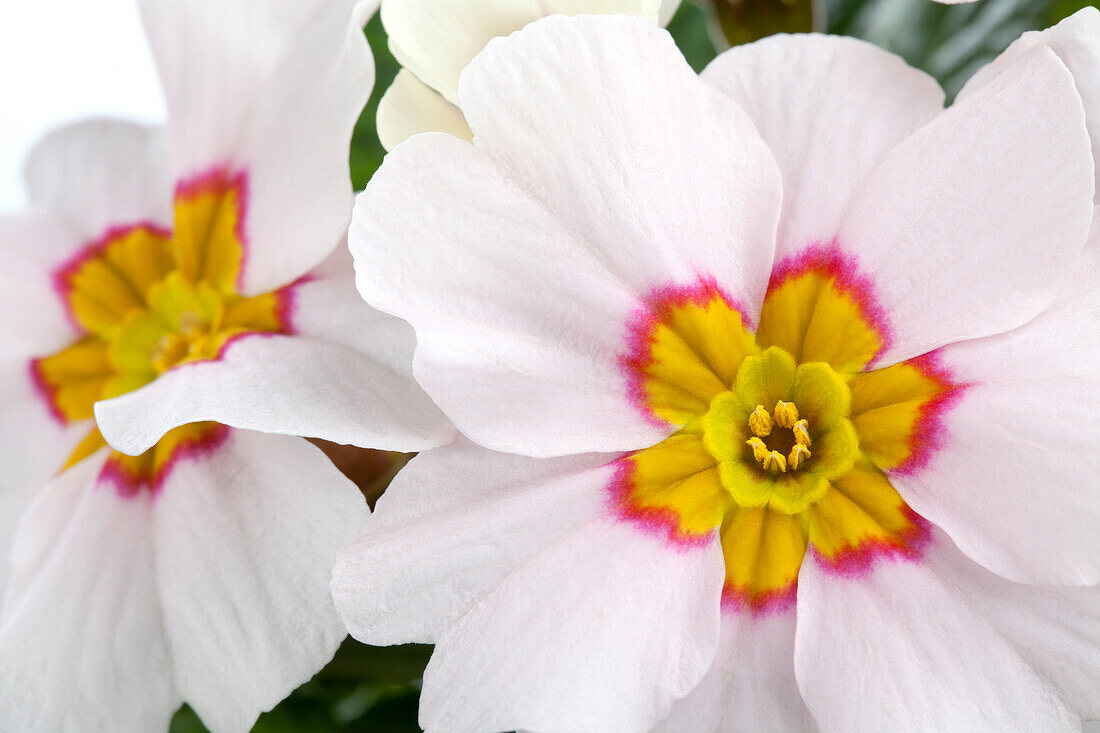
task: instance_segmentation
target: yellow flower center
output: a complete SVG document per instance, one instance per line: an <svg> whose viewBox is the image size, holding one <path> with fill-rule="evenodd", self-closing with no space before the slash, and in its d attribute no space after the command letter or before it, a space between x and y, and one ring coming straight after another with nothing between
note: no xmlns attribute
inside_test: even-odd
<svg viewBox="0 0 1100 733"><path fill-rule="evenodd" d="M835 251L811 249L794 265L780 265L781 276L773 280L755 333L746 328L739 310L712 284L662 291L632 331L632 350L622 361L639 408L653 420L677 429L663 442L620 459L614 490L623 516L668 534L674 542L695 542L719 532L726 563L726 600L731 607L758 612L793 601L799 568L809 547L828 566L846 571L867 566L875 557L914 554L927 534L923 520L911 511L891 485L887 473L916 470L934 445L938 416L956 389L930 356L876 371L866 369L889 337L868 286Z"/></svg>
<svg viewBox="0 0 1100 733"><path fill-rule="evenodd" d="M848 416L851 397L846 381L824 362L796 365L790 354L775 346L743 359L731 389L715 395L700 422L703 446L717 463L719 477L723 487L740 507L768 507L787 514L799 514L824 495L830 478L850 469L858 455L858 438ZM811 446L817 441L817 456L810 462ZM762 405L776 405L770 412ZM798 410L801 403L806 416Z"/></svg>
<svg viewBox="0 0 1100 733"><path fill-rule="evenodd" d="M71 423L93 418L93 403L140 388L170 369L189 362L216 359L231 340L247 333L287 331L285 290L247 298L235 291L244 251L240 236L244 188L243 179L215 172L180 189L175 201L175 229L171 233L143 224L112 229L57 274L56 280L82 336L71 347L35 361L32 368L51 410L60 421ZM197 447L225 433L216 426L208 423L175 428L144 456L130 457L115 453L108 458L109 473L127 490L154 485L180 449ZM95 426L70 457L66 467L86 458L106 444Z"/></svg>

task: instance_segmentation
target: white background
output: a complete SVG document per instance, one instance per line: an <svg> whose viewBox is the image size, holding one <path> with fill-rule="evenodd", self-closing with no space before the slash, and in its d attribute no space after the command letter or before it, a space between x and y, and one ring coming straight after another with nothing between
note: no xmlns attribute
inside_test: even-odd
<svg viewBox="0 0 1100 733"><path fill-rule="evenodd" d="M0 0L0 213L14 210L26 205L21 178L22 160L39 135L59 124L92 115L120 116L147 122L164 120L162 96L138 17L135 0Z"/></svg>

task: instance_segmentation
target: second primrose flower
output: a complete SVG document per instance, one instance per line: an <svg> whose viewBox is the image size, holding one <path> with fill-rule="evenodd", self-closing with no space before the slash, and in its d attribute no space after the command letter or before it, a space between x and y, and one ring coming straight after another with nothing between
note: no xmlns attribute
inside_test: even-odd
<svg viewBox="0 0 1100 733"><path fill-rule="evenodd" d="M166 131L106 120L80 122L53 132L31 154L27 172L35 210L0 219L0 385L3 530L19 529L1 536L6 583L0 620L0 731L163 731L185 701L215 733L240 733L329 661L346 634L327 587L334 556L368 518L367 504L356 486L300 434L392 450L417 450L448 442L453 429L411 378L413 335L407 324L368 308L357 296L343 239L352 199L347 160L350 135L373 83L373 60L361 29L373 8L369 2L263 3L233 0L212 5L171 0L142 0L141 11L164 87L169 115Z"/></svg>

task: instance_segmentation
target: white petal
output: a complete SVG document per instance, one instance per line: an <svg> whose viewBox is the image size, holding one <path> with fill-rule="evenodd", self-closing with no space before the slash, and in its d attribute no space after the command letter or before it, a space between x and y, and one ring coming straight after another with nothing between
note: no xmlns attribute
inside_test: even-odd
<svg viewBox="0 0 1100 733"><path fill-rule="evenodd" d="M1068 71L1050 50L1034 49L1027 58L965 101L957 104L888 153L864 183L846 215L838 239L840 246L857 257L860 270L871 278L894 331L880 362L884 365L924 353L945 343L1003 332L1029 321L1049 304L1064 283L1085 242L1092 213L1093 167L1081 104Z"/></svg>
<svg viewBox="0 0 1100 733"><path fill-rule="evenodd" d="M181 700L174 686L154 574L153 501L146 493L124 500L108 487L94 483L105 454L101 452L58 477L29 509L22 522L15 547L16 574L7 592L0 628L0 730L27 733L141 732L165 729Z"/></svg>
<svg viewBox="0 0 1100 733"><path fill-rule="evenodd" d="M374 85L373 57L362 30L377 0L366 0L356 6L350 18L342 2L333 3L309 25L274 74L264 94L258 101L240 160L249 169L249 257L244 266L242 285L247 292L261 292L289 282L319 263L342 239L348 226L353 198L348 165L348 151L354 127Z"/></svg>
<svg viewBox="0 0 1100 733"><path fill-rule="evenodd" d="M350 265L342 277L319 277L295 286L291 322L300 336L248 336L231 344L219 360L182 365L142 388L96 405L96 416L104 436L116 448L135 455L145 451L170 429L188 423L210 420L245 429L318 438L377 449L410 452L442 445L453 437L453 427L412 378L411 367L415 336L407 323L369 308L355 293Z"/></svg>
<svg viewBox="0 0 1100 733"><path fill-rule="evenodd" d="M1093 156L1098 165L1097 175L1100 182L1100 11L1095 7L1086 7L1049 29L1025 33L992 62L977 72L967 83L958 98L963 99L980 89L1037 45L1045 45L1052 49L1072 72L1086 110L1086 121L1092 142Z"/></svg>
<svg viewBox="0 0 1100 733"><path fill-rule="evenodd" d="M172 223L171 208L172 184L167 144L164 129L111 119L97 119L63 126L46 135L29 154L24 172L32 204L55 215L77 234L83 245L99 238L111 227L141 223L149 223L168 228Z"/></svg>
<svg viewBox="0 0 1100 733"><path fill-rule="evenodd" d="M666 716L673 701L693 689L710 666L717 647L723 571L720 546L716 538L703 548L671 549L665 541L616 519L596 520L538 554L512 574L462 620L440 638L424 676L420 721L428 731L516 730L645 731Z"/></svg>
<svg viewBox="0 0 1100 733"><path fill-rule="evenodd" d="M649 446L663 438L669 430L653 426L629 402L617 358L624 345L624 323L636 306L636 297L600 260L598 254L466 143L438 133L413 138L390 153L357 202L350 237L360 291L369 303L408 320L416 328L418 341L414 369L419 382L464 434L491 448L538 455L563 455L580 452L625 450Z"/></svg>
<svg viewBox="0 0 1100 733"><path fill-rule="evenodd" d="M0 358L35 356L56 352L75 340L79 332L75 326L55 285L54 275L86 245L79 232L54 215L40 212L0 216Z"/></svg>
<svg viewBox="0 0 1100 733"><path fill-rule="evenodd" d="M631 449L651 445L667 435L632 406L620 359L627 347L627 324L646 297L662 286L713 276L754 317L767 282L779 200L778 172L761 140L735 104L696 79L665 33L642 20L620 17L547 18L509 39L496 40L463 77L478 143L473 148L448 136L421 135L393 151L358 200L350 236L360 290L371 304L409 320L417 330L416 377L463 433L489 448L539 456ZM512 99L492 100L493 88L514 88L508 74L524 74L522 86L541 96L539 119L518 119L529 112Z"/></svg>
<svg viewBox="0 0 1100 733"><path fill-rule="evenodd" d="M669 717L656 729L656 733L705 733L709 731L728 733L790 733L794 731L809 733L818 730L798 690L794 672L795 616L793 610L759 617L742 614L723 614L719 648L713 665L699 685L686 697L676 702Z"/></svg>
<svg viewBox="0 0 1100 733"><path fill-rule="evenodd" d="M1015 648L1020 657L1055 687L1062 698L1078 717L1085 719L1100 719L1100 617L1100 587L1070 588L1059 586L1026 586L1007 581L983 569L952 548L939 553L935 558L937 571L959 587L965 588L974 605Z"/></svg>
<svg viewBox="0 0 1100 733"><path fill-rule="evenodd" d="M549 459L535 459L488 451L460 438L455 444L416 456L397 476L381 498L362 536L341 551L334 573L333 590L340 612L353 636L366 643L381 644L416 642L432 643L515 570L554 542L560 541L597 515L607 500L606 488L613 470L605 465L615 457L598 455Z"/></svg>
<svg viewBox="0 0 1100 733"><path fill-rule="evenodd" d="M366 502L353 484L342 476L317 448L300 439L236 431L206 460L180 461L169 474L156 501L156 565L167 635L171 646L176 682L183 696L214 733L249 731L259 713L272 707L326 664L345 635L328 591L329 578L337 548L351 539L367 519Z"/></svg>
<svg viewBox="0 0 1100 733"><path fill-rule="evenodd" d="M747 115L726 97L698 79L667 32L638 18L623 16L550 17L507 39L497 39L466 69L460 90L463 110L476 136L476 145L559 219L592 244L639 294L647 295L656 288L712 276L755 320L771 268L782 185L775 161Z"/></svg>
<svg viewBox="0 0 1100 733"><path fill-rule="evenodd" d="M667 26L672 19L681 4L681 0L661 0L658 17L658 21L661 26Z"/></svg>
<svg viewBox="0 0 1100 733"><path fill-rule="evenodd" d="M143 223L167 229L171 224L171 181L164 130L105 118L63 126L45 136L28 155L25 174L35 211L24 214L0 217L0 354L40 355L56 351L70 343L78 334L53 281L57 272L74 257L113 228Z"/></svg>
<svg viewBox="0 0 1100 733"><path fill-rule="evenodd" d="M387 151L416 134L432 131L445 132L461 139L470 140L473 136L460 110L418 79L409 71L402 69L398 73L393 83L380 100L377 115L377 130L380 142Z"/></svg>
<svg viewBox="0 0 1100 733"><path fill-rule="evenodd" d="M748 112L778 161L783 177L783 212L780 222L777 259L817 242L826 243L834 237L851 196L883 154L943 110L944 93L932 76L907 65L901 58L857 39L817 35L789 36L779 35L731 49L721 55L702 73L702 78L730 96Z"/></svg>
<svg viewBox="0 0 1100 733"><path fill-rule="evenodd" d="M441 4L435 0L385 0L380 14L389 38L390 49L399 63L454 105L458 102L457 91L460 73L493 37L505 36L548 14L617 13L644 14L656 21L656 0L471 0L467 2Z"/></svg>
<svg viewBox="0 0 1100 733"><path fill-rule="evenodd" d="M65 463L78 442L92 428L87 424L66 426L54 417L31 376L28 361L20 359L12 360L0 360L0 581L1 590L9 574L10 559L8 553L17 522L29 502Z"/></svg>
<svg viewBox="0 0 1100 733"><path fill-rule="evenodd" d="M947 541L937 533L923 560L880 561L869 573L849 576L829 572L809 553L799 573L798 624L795 646L795 670L803 697L822 730L959 731L1080 731L1079 722L1049 685L1021 659L978 609L965 600L962 590L938 575L929 556Z"/></svg>
<svg viewBox="0 0 1100 733"><path fill-rule="evenodd" d="M182 178L205 174L216 166L247 173L246 257L241 278L242 289L251 295L288 283L319 263L337 244L347 223L352 191L346 159L352 130L374 83L373 59L361 29L373 6L369 3L280 0L260 3L232 0L215 5L141 0L143 18L166 93L171 144L176 174Z"/></svg>
<svg viewBox="0 0 1100 733"><path fill-rule="evenodd" d="M937 449L926 468L891 478L911 507L945 530L967 555L1007 578L1023 582L1091 585L1100 583L1100 490L1095 479L1100 473L1100 263L1100 217L1093 236L1067 287L1049 309L1021 328L997 336L950 345L940 352L940 360L957 381L971 385L943 417Z"/></svg>

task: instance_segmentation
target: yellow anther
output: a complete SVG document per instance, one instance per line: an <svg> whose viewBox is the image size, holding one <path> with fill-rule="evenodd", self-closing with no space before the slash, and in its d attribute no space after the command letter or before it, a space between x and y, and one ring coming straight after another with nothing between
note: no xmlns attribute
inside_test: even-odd
<svg viewBox="0 0 1100 733"><path fill-rule="evenodd" d="M811 457L811 453L804 445L796 444L791 449L788 459L788 464L792 471L798 470L805 461Z"/></svg>
<svg viewBox="0 0 1100 733"><path fill-rule="evenodd" d="M808 421L805 419L801 419L796 422L792 428L796 443L801 446L807 447L811 445L811 440L808 429Z"/></svg>
<svg viewBox="0 0 1100 733"><path fill-rule="evenodd" d="M787 469L787 462L785 457L778 451L773 450L764 457L762 462L765 469L775 472L777 471L785 473Z"/></svg>
<svg viewBox="0 0 1100 733"><path fill-rule="evenodd" d="M799 419L799 414L796 406L791 402L787 402L779 401L776 405L774 411L775 422L780 426L786 428L792 428Z"/></svg>
<svg viewBox="0 0 1100 733"><path fill-rule="evenodd" d="M763 463L769 452L764 442L760 437L754 437L747 440L746 442L753 450L754 459L759 463Z"/></svg>
<svg viewBox="0 0 1100 733"><path fill-rule="evenodd" d="M748 420L749 426L755 436L762 438L767 436L771 433L773 426L772 417L762 405L758 405L755 409L749 416Z"/></svg>

